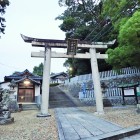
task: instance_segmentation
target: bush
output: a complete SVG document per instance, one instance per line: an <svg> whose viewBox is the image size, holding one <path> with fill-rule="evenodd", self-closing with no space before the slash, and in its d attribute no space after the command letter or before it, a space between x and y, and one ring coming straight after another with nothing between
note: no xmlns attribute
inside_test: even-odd
<svg viewBox="0 0 140 140"><path fill-rule="evenodd" d="M50 87L53 87L59 85L59 83L54 83L50 84Z"/></svg>

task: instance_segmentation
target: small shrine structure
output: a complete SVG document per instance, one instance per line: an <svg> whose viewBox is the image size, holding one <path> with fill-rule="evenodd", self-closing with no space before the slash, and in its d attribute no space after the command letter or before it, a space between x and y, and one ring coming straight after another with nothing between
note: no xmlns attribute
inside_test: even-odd
<svg viewBox="0 0 140 140"><path fill-rule="evenodd" d="M140 83L128 83L130 84L126 83L128 84L122 84L117 87L121 88L122 91L123 103L125 106L125 98L130 97L134 97L136 101L136 104L138 104L138 98L139 94L138 93L140 92L137 92L137 88L139 84Z"/></svg>
<svg viewBox="0 0 140 140"><path fill-rule="evenodd" d="M4 82L1 82L0 84L3 89L7 89L11 88L9 89L16 91L14 92L15 98L17 100L18 104L31 103L35 103L40 104L40 100L39 97L40 99L41 89L42 81L42 77L35 75L28 70L27 69L22 72L17 72L11 75L7 76L4 77ZM15 83L11 85L11 84L9 83L13 82Z"/></svg>

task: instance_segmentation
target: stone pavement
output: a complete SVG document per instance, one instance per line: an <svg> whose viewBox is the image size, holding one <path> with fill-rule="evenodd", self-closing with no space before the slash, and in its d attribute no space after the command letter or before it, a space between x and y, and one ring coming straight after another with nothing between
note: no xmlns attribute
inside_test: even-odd
<svg viewBox="0 0 140 140"><path fill-rule="evenodd" d="M91 114L81 110L75 107L68 107L66 108L56 108L55 110L57 123L58 125L59 139L62 140L98 140L100 139L99 136L107 134L111 132L118 131L122 129L123 128L115 124L113 124L109 122L99 118Z"/></svg>
<svg viewBox="0 0 140 140"><path fill-rule="evenodd" d="M140 140L140 134L135 134L135 135L124 138L120 139L121 140Z"/></svg>
<svg viewBox="0 0 140 140"><path fill-rule="evenodd" d="M64 92L60 89L57 87L50 87L49 102L49 108L59 108L64 107L62 108L67 107L76 107L75 102L74 104L73 100L70 99L65 93L66 92Z"/></svg>

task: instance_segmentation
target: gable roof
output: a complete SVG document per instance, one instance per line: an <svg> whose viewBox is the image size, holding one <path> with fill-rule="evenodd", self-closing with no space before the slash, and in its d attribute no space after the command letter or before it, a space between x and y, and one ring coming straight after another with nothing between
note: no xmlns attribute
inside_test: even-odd
<svg viewBox="0 0 140 140"><path fill-rule="evenodd" d="M51 80L52 79L56 78L60 76L68 77L67 73L63 72L59 72L61 73L57 73L50 76Z"/></svg>
<svg viewBox="0 0 140 140"><path fill-rule="evenodd" d="M26 77L27 79L31 79L37 81L42 81L42 77L40 76L35 75L28 70L27 69L22 72L18 72L13 74L9 76L5 76L4 79L4 81L11 81L13 79L16 81L20 80Z"/></svg>
<svg viewBox="0 0 140 140"><path fill-rule="evenodd" d="M12 75L19 76L27 75L30 76L34 76L33 73L32 73L27 69L22 72L18 72Z"/></svg>
<svg viewBox="0 0 140 140"><path fill-rule="evenodd" d="M15 83L18 83L23 81L27 79L33 82L34 83L38 84L39 86L41 84L40 81L35 80L27 76L24 76L23 78L15 81Z"/></svg>

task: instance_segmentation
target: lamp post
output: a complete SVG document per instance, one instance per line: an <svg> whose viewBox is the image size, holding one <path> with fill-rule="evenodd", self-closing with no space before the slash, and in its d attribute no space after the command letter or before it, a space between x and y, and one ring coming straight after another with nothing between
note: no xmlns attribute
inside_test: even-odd
<svg viewBox="0 0 140 140"><path fill-rule="evenodd" d="M14 100L16 99L15 94L14 96L15 91L16 93L15 88L17 85L14 79L12 79L12 80L8 86L10 87L10 91L9 89L10 94L10 98Z"/></svg>

